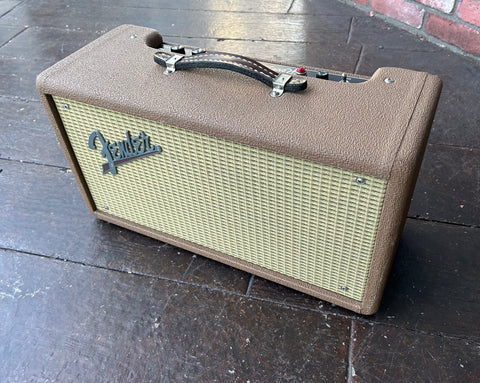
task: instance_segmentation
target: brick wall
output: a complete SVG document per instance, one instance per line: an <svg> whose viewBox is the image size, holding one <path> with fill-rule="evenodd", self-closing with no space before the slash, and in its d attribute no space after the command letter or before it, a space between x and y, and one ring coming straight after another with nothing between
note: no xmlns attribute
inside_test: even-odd
<svg viewBox="0 0 480 383"><path fill-rule="evenodd" d="M352 4L368 12L372 15L379 15L388 21L394 20L401 23L403 27L424 36L437 43L456 50L460 50L480 60L480 0L342 0L343 2Z"/></svg>

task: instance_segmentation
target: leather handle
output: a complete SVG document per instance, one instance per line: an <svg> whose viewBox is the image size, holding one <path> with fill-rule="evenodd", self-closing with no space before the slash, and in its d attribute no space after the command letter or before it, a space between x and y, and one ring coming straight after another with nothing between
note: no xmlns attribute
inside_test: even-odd
<svg viewBox="0 0 480 383"><path fill-rule="evenodd" d="M211 51L205 51L189 55L176 54L172 52L166 52L160 51L154 54L154 59L158 64L167 68L164 73L168 74L178 70L197 68L216 68L229 70L240 73L260 81L273 88L271 95L276 97L281 95L283 91L290 92L295 92L303 90L307 88L307 82L306 78L299 78L288 75L278 73L259 62L243 56L228 53Z"/></svg>

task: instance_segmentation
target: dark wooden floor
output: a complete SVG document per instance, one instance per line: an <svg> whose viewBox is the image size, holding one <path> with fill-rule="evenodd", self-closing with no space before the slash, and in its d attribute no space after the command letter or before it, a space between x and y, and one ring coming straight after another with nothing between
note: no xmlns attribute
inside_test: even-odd
<svg viewBox="0 0 480 383"><path fill-rule="evenodd" d="M1 1L0 11L0 382L457 382L480 382L480 65L470 59L456 55L334 0L225 1L217 0L159 2L103 1L62 0ZM406 225L381 308L375 316L364 317L193 254L94 219L86 209L33 86L37 73L114 27L125 22L156 28L170 40L260 57L370 75L380 66L401 66L441 75L444 89Z"/></svg>

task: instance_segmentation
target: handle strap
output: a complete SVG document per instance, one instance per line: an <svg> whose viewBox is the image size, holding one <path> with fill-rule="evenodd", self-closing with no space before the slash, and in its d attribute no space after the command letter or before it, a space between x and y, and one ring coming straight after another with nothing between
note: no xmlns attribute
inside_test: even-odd
<svg viewBox="0 0 480 383"><path fill-rule="evenodd" d="M296 92L306 89L307 85L307 80L303 78L292 77L291 75L278 73L264 65L256 61L246 57L234 54L213 51L211 52L202 51L188 56L181 54L160 51L154 54L154 59L158 64L166 67L165 74L169 74L177 70L196 68L216 68L229 70L240 73L260 81L273 88L271 95L274 97L280 96L284 91L289 92Z"/></svg>

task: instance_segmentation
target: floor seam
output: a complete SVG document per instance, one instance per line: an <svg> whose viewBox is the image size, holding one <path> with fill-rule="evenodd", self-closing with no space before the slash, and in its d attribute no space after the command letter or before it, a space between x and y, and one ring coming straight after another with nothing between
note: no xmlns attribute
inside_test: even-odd
<svg viewBox="0 0 480 383"><path fill-rule="evenodd" d="M360 50L357 60L355 64L354 71L353 73L356 74L358 73L358 70L363 57L364 51L364 46L362 43Z"/></svg>
<svg viewBox="0 0 480 383"><path fill-rule="evenodd" d="M23 29L18 32L9 38L2 44L0 44L0 48L4 47L5 46L18 36L22 34L22 33L28 29L28 26L24 26ZM1 20L1 16L0 18Z"/></svg>
<svg viewBox="0 0 480 383"><path fill-rule="evenodd" d="M254 281L254 277L256 277L252 274L249 280L249 281L245 294L246 296L250 296L250 291Z"/></svg>
<svg viewBox="0 0 480 383"><path fill-rule="evenodd" d="M192 265L196 258L196 257L195 253L193 256L192 254L192 258L187 267L182 275L182 278L185 278L187 275Z"/></svg>
<svg viewBox="0 0 480 383"><path fill-rule="evenodd" d="M4 14L0 15L0 19L7 15L18 7L24 4L27 0L22 0L24 1L21 1L6 12Z"/></svg>
<svg viewBox="0 0 480 383"><path fill-rule="evenodd" d="M9 161L23 164L32 165L43 166L48 167L55 168L62 171L70 173L71 169L68 167L58 165L48 164L32 161L28 161L16 159L1 157L0 155L0 160L5 161Z"/></svg>
<svg viewBox="0 0 480 383"><path fill-rule="evenodd" d="M14 102L24 102L28 103L31 102L40 103L42 102L38 99L33 99L23 98L18 96L5 94L0 94L0 99L5 99L10 100ZM5 57L0 55L0 58Z"/></svg>
<svg viewBox="0 0 480 383"><path fill-rule="evenodd" d="M286 12L288 14L289 14L292 8L295 1L296 0L292 0Z"/></svg>
<svg viewBox="0 0 480 383"><path fill-rule="evenodd" d="M407 218L412 220L425 222L429 222L437 224L442 224L473 229L479 229L480 225L474 225L476 224L471 225L445 221L437 220L430 219L419 216L412 216L408 215Z"/></svg>
<svg viewBox="0 0 480 383"><path fill-rule="evenodd" d="M353 318L351 321L350 331L350 335L348 353L348 362L347 381L348 383L352 383L353 382L352 378L355 376L355 372L353 364L353 358L354 336L354 328L355 322Z"/></svg>
<svg viewBox="0 0 480 383"><path fill-rule="evenodd" d="M253 42L272 43L282 43L303 44L322 43L322 39L316 40L306 40L300 41L302 40L275 40L256 38L238 38L211 36L207 37L197 36L190 36L178 35L162 34L162 37L170 39L171 38L195 39L206 40L229 41L245 41L255 43ZM332 35L337 35L344 32L332 32Z"/></svg>
<svg viewBox="0 0 480 383"><path fill-rule="evenodd" d="M454 145L456 144L439 143L431 142L433 143L428 143L427 147L433 147L438 146L442 147L460 149L464 149L470 151L475 151L480 150L480 147L470 146Z"/></svg>
<svg viewBox="0 0 480 383"><path fill-rule="evenodd" d="M352 32L353 26L354 17L351 17L347 33L347 38L346 43L349 44L351 39Z"/></svg>

